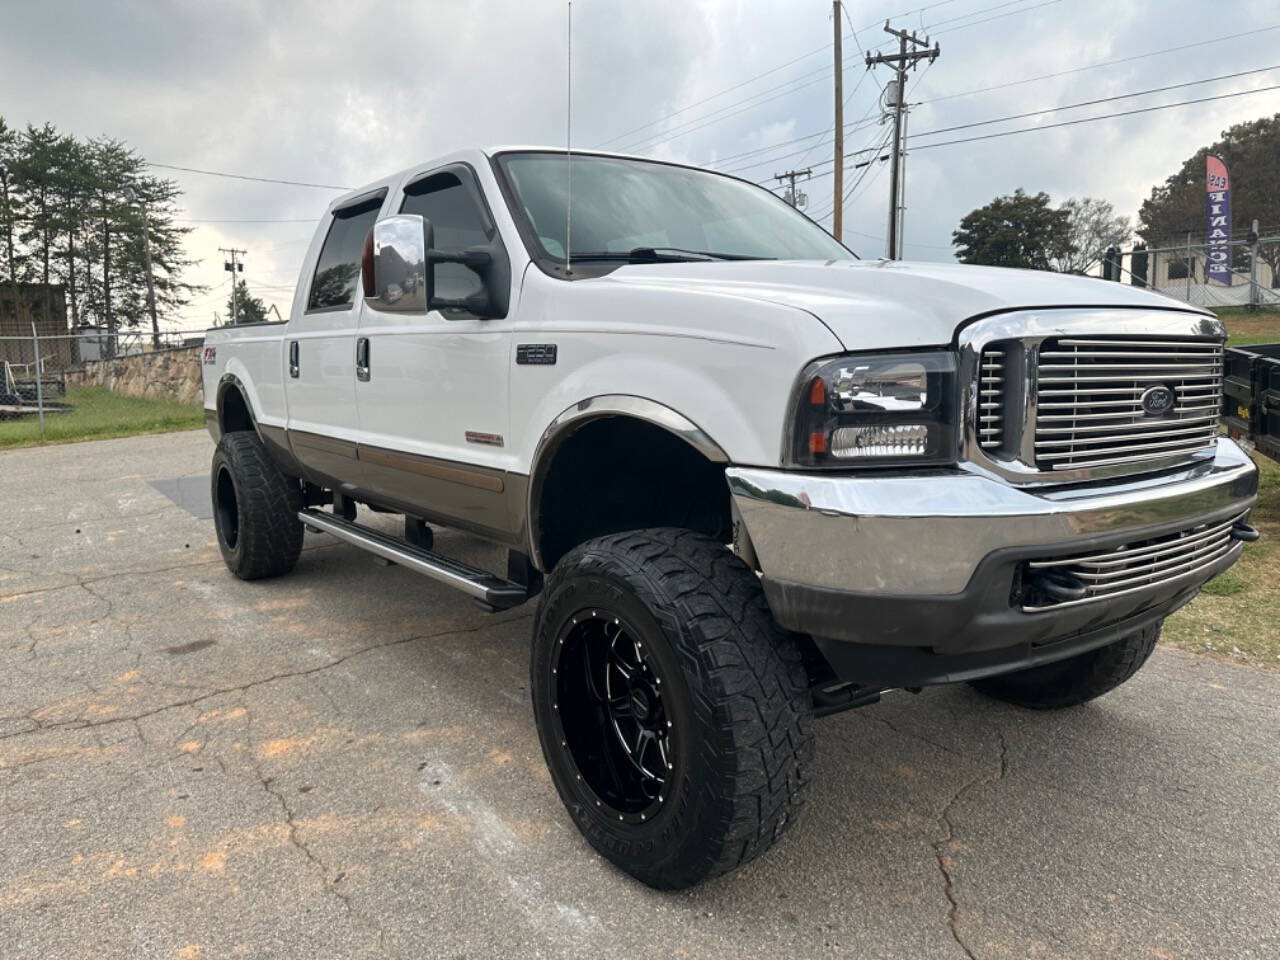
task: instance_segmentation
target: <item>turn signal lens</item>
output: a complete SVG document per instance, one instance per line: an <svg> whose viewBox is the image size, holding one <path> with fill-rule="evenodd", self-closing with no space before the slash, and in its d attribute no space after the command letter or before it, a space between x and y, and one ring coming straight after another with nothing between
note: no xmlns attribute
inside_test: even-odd
<svg viewBox="0 0 1280 960"><path fill-rule="evenodd" d="M812 406L823 407L826 405L827 397L826 382L823 377L815 377L811 384L809 394L809 402Z"/></svg>

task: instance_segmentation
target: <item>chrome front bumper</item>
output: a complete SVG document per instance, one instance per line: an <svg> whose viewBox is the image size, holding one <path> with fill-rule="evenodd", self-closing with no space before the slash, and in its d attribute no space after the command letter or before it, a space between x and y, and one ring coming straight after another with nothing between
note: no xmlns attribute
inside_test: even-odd
<svg viewBox="0 0 1280 960"><path fill-rule="evenodd" d="M1231 439L1219 439L1214 456L1181 470L1120 482L1064 489L1018 488L993 478L960 470L943 474L842 476L736 467L725 471L735 503L764 577L818 588L895 595L937 595L963 592L984 558L1005 548L1029 547L1052 552L1110 537L1136 539L1241 513L1256 502L1257 467Z"/></svg>
<svg viewBox="0 0 1280 960"><path fill-rule="evenodd" d="M1252 532L1243 521L1257 494L1257 468L1235 443L1223 438L1209 455L1183 468L1143 478L1055 489L1016 487L996 478L957 468L946 473L833 475L738 468L726 470L735 508L735 541L740 554L758 563L773 616L784 628L811 635L840 679L891 686L920 686L1017 670L1082 653L1158 622L1194 597L1202 584L1234 563ZM1044 570L1064 567L1081 577L1066 586L1085 592L1087 578L1123 587L1089 599L1044 603ZM1201 551L1201 539L1217 537L1225 527L1231 535ZM1120 556L1123 574L1110 572Z"/></svg>

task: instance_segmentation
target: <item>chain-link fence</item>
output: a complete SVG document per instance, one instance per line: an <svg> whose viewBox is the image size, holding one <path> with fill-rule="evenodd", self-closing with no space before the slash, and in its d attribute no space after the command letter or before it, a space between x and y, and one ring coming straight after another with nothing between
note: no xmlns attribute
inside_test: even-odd
<svg viewBox="0 0 1280 960"><path fill-rule="evenodd" d="M115 436L200 426L203 420L199 363L204 331L111 331L89 328L49 337L33 329L30 336L0 335L0 448L37 442Z"/></svg>
<svg viewBox="0 0 1280 960"><path fill-rule="evenodd" d="M1103 276L1150 289L1168 297L1201 307L1251 307L1273 309L1280 305L1280 270L1275 269L1268 259L1258 254L1256 247L1280 244L1280 236L1259 237L1257 245L1239 239L1224 245L1228 252L1230 285L1207 277L1206 270L1209 251L1205 244L1188 241L1182 244L1120 251L1118 256L1102 263Z"/></svg>

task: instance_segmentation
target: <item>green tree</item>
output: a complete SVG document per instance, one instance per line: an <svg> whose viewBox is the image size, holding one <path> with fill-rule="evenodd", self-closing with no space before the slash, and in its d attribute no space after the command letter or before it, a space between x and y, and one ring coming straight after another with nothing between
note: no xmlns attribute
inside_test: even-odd
<svg viewBox="0 0 1280 960"><path fill-rule="evenodd" d="M1066 209L1054 210L1046 193L1028 195L1020 188L1012 195L999 197L966 215L953 235L953 245L959 248L957 256L964 263L1048 270L1068 257L1071 248L1070 214Z"/></svg>
<svg viewBox="0 0 1280 960"><path fill-rule="evenodd" d="M232 318L231 322L246 323L267 322L267 307L261 299L251 295L246 280L240 279L236 282L236 312L232 312L232 300L229 293L227 303L228 316Z"/></svg>
<svg viewBox="0 0 1280 960"><path fill-rule="evenodd" d="M1264 235L1280 232L1280 118L1279 114L1234 126L1225 131L1219 140L1198 150L1161 184L1156 186L1140 208L1138 234L1152 247L1183 243L1189 231L1198 241L1203 239L1206 227L1205 210L1205 157L1211 154L1221 157L1227 165L1231 178L1232 200L1232 236L1240 239L1249 231L1252 219L1258 219ZM1259 257L1271 267L1274 285L1280 286L1280 242L1259 245Z"/></svg>
<svg viewBox="0 0 1280 960"><path fill-rule="evenodd" d="M16 166L19 142L18 134L0 116L0 229L3 233L5 268L10 285L15 321L17 317L19 290L19 264L16 245L17 217Z"/></svg>
<svg viewBox="0 0 1280 960"><path fill-rule="evenodd" d="M176 224L175 215L180 192L175 182L147 175L146 161L121 142L105 138L84 141L60 133L49 123L17 133L0 117L0 274L15 286L24 279L65 285L72 324L98 323L112 330L148 321L142 203L150 238L157 309L161 315L175 313L201 288L185 282L182 274L195 263L184 251L188 228ZM138 203L126 203L125 187L134 189ZM52 309L46 296L45 311Z"/></svg>

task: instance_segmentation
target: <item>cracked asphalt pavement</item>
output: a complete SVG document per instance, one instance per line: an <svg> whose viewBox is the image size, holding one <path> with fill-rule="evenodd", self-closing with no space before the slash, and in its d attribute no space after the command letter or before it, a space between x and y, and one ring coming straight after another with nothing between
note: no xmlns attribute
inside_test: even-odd
<svg viewBox="0 0 1280 960"><path fill-rule="evenodd" d="M1280 676L1162 649L1132 683L1092 705L1056 714L1030 713L984 700L966 687L933 689L820 721L812 791L803 820L770 854L736 874L679 894L652 892L612 869L582 842L555 794L541 758L526 689L531 608L486 616L459 594L310 533L297 571L278 581L242 584L222 567L201 489L212 446L201 432L17 450L0 455L5 514L0 543L0 956L28 958L488 957L1227 958L1280 956L1280 760ZM483 544L445 530L440 547L478 562L486 557Z"/></svg>

